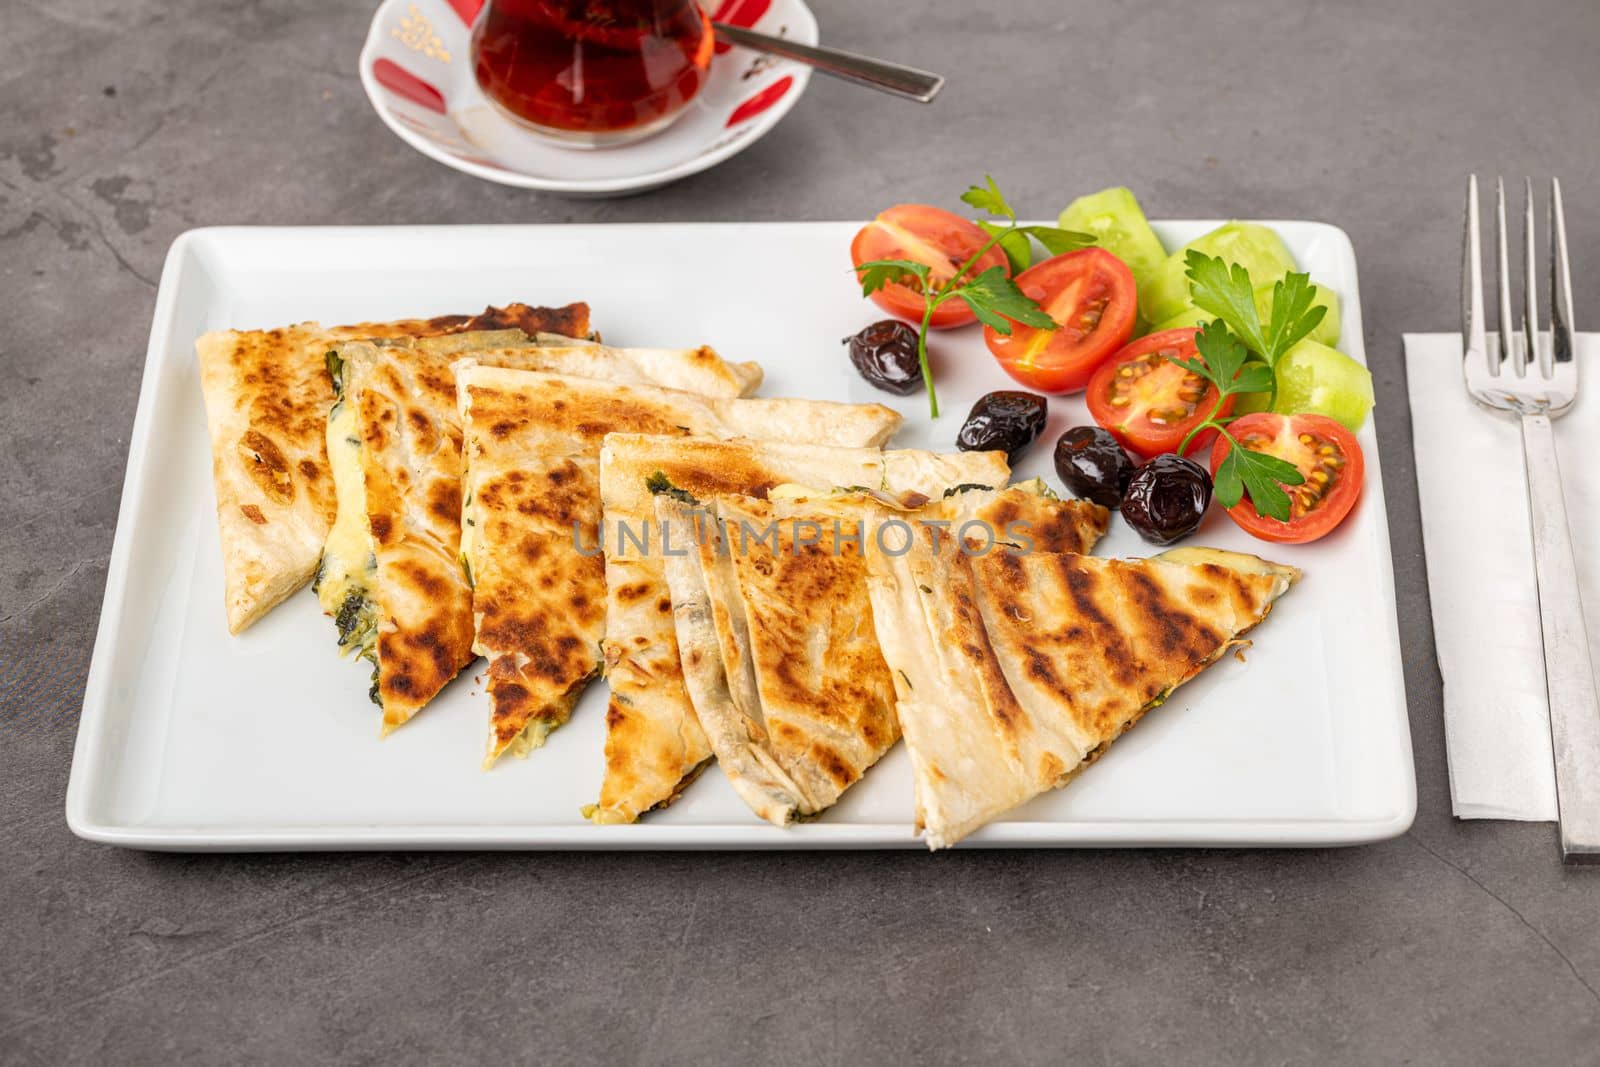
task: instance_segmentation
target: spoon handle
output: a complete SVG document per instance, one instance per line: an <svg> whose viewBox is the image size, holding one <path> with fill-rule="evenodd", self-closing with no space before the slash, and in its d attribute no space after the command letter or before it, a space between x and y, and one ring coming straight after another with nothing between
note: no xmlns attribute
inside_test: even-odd
<svg viewBox="0 0 1600 1067"><path fill-rule="evenodd" d="M923 103L931 102L943 86L945 78L936 74L835 49L807 45L718 22L713 24L715 36L725 42L797 61L839 78Z"/></svg>

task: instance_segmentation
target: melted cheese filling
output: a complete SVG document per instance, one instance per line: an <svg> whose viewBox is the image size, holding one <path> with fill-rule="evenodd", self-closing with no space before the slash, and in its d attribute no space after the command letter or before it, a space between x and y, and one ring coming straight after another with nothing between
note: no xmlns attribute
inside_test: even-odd
<svg viewBox="0 0 1600 1067"><path fill-rule="evenodd" d="M476 541L478 517L474 504L476 493L474 483L469 470L463 478L464 494L461 521L461 533L460 558L469 586L475 586L478 558Z"/></svg>
<svg viewBox="0 0 1600 1067"><path fill-rule="evenodd" d="M327 434L327 448L335 486L337 517L324 547L317 588L318 598L326 614L339 618L353 596L367 599L376 570L374 547L367 518L364 479L361 466L359 429L353 405L340 401L330 413ZM376 637L376 626L352 628L341 618L341 643L343 653L369 654Z"/></svg>
<svg viewBox="0 0 1600 1067"><path fill-rule="evenodd" d="M549 735L560 723L542 719L536 719L529 722L507 748L504 754L519 758L525 758L534 750L543 746Z"/></svg>
<svg viewBox="0 0 1600 1067"><path fill-rule="evenodd" d="M1049 500L1057 500L1061 498L1042 478L1036 477L1026 481L1015 483L1005 488L1009 488L1024 492Z"/></svg>
<svg viewBox="0 0 1600 1067"><path fill-rule="evenodd" d="M1155 559L1178 564L1196 566L1209 563L1221 566L1242 574L1267 575L1281 575L1283 568L1250 554L1200 546L1183 546L1164 551L1156 555Z"/></svg>
<svg viewBox="0 0 1600 1067"><path fill-rule="evenodd" d="M463 500L460 526L461 534L459 561L469 587L474 590L473 603L473 625L474 631L473 652L480 655L491 654L476 637L482 619L477 609L475 589L479 565L477 541L478 527L481 518L475 505L476 488L470 467L463 472Z"/></svg>
<svg viewBox="0 0 1600 1067"><path fill-rule="evenodd" d="M1251 554L1198 546L1184 546L1164 551L1151 558L1171 563L1195 566L1209 563L1228 568L1241 575L1271 576L1274 580L1269 602L1284 594L1299 576L1293 568L1271 562Z"/></svg>

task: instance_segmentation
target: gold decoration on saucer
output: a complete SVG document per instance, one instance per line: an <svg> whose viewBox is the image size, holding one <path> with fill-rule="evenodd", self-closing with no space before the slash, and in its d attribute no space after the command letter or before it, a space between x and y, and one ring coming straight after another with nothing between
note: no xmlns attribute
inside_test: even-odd
<svg viewBox="0 0 1600 1067"><path fill-rule="evenodd" d="M399 26L391 31L393 36L410 49L420 52L427 57L448 64L452 58L440 37L434 33L430 22L420 11L417 5L413 4L408 7L408 14L402 18Z"/></svg>

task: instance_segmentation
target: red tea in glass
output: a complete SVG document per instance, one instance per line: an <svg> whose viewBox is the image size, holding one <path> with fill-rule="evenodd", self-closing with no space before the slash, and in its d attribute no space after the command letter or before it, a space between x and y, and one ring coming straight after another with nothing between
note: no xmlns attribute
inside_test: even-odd
<svg viewBox="0 0 1600 1067"><path fill-rule="evenodd" d="M574 146L593 147L625 143L659 131L676 117L701 88L707 76L714 45L709 19L693 0L491 0L476 23L472 37L472 55L477 82L488 97L519 123Z"/></svg>

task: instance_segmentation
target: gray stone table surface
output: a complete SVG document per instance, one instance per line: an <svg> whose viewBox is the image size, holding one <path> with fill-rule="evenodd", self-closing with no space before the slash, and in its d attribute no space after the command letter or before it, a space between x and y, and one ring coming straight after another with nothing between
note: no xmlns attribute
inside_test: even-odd
<svg viewBox="0 0 1600 1067"><path fill-rule="evenodd" d="M555 1063L1137 1060L1594 1062L1600 1031L1600 872L1562 869L1551 827L1451 820L1399 333L1456 325L1459 209L1465 173L1560 174L1567 183L1580 324L1600 317L1600 12L1595 0L1485 0L862 3L816 0L824 39L948 73L947 93L929 110L821 80L770 137L721 167L649 196L593 203L537 196L463 177L413 153L371 114L353 70L372 4L350 0L5 0L0 5L0 728L0 1062L93 1062L524 1059ZM1046 214L1079 192L1118 182L1136 187L1155 216L1317 217L1345 227L1357 248L1389 511L1419 791L1416 825L1399 840L1352 850L633 855L489 854L186 856L140 854L78 842L63 824L63 793L105 577L157 276L169 242L187 227L227 223L394 223L856 218L901 200L945 202L987 168L1029 213Z"/></svg>

